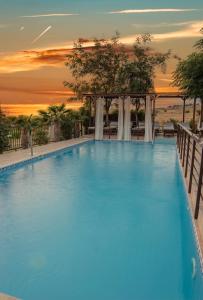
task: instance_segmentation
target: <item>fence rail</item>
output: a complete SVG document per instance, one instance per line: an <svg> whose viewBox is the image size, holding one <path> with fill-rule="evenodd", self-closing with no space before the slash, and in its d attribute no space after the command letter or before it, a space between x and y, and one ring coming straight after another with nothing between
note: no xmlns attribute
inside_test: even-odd
<svg viewBox="0 0 203 300"><path fill-rule="evenodd" d="M14 127L9 130L8 139L8 146L6 150L16 150L21 148L21 130L20 128L16 128Z"/></svg>
<svg viewBox="0 0 203 300"><path fill-rule="evenodd" d="M188 191L189 195L192 191L195 196L195 204L194 219L198 219L199 212L201 203L203 200L203 144L201 144L199 137L182 125L178 123L177 138L177 145L180 159L184 171L184 175L186 179L188 186Z"/></svg>

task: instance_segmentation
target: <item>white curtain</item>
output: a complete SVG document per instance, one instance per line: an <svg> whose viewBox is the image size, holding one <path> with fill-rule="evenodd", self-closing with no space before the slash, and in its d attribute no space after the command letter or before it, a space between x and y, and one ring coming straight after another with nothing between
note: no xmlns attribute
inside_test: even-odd
<svg viewBox="0 0 203 300"><path fill-rule="evenodd" d="M123 127L124 123L123 120L124 122L123 116L124 118L124 110L123 101L125 101L121 98L119 98L118 101L118 131L117 138L118 140L122 140L123 138Z"/></svg>
<svg viewBox="0 0 203 300"><path fill-rule="evenodd" d="M98 98L97 100L96 98L96 112L95 129L95 140L102 140L103 138L103 113L104 105L103 100L102 98Z"/></svg>
<svg viewBox="0 0 203 300"><path fill-rule="evenodd" d="M125 105L124 103L125 110L124 125L124 140L128 141L129 140L131 139L131 110L130 112L131 101L130 97L129 97L124 100Z"/></svg>
<svg viewBox="0 0 203 300"><path fill-rule="evenodd" d="M145 118L145 142L151 142L152 140L152 105L150 96L146 96L146 101Z"/></svg>

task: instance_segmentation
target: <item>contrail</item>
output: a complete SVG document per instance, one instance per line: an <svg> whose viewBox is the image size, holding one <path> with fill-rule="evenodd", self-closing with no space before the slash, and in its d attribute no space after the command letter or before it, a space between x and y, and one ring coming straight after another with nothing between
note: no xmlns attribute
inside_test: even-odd
<svg viewBox="0 0 203 300"><path fill-rule="evenodd" d="M51 25L49 26L38 36L32 41L32 44L36 42L49 31L52 27Z"/></svg>
<svg viewBox="0 0 203 300"><path fill-rule="evenodd" d="M22 18L35 18L50 17L58 17L73 16L77 16L80 14L66 13L54 13L50 14L44 14L34 15L20 16Z"/></svg>

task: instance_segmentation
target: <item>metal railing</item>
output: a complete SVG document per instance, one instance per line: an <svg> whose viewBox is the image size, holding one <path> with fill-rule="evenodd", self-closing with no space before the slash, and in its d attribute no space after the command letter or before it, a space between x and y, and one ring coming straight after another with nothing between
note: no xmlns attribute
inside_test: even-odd
<svg viewBox="0 0 203 300"><path fill-rule="evenodd" d="M183 168L184 174L188 187L188 193L194 192L193 193L196 199L195 200L195 205L194 218L196 219L198 218L201 202L203 199L203 145L200 140L198 136L193 133L181 124L178 124L177 133L177 146L181 163Z"/></svg>
<svg viewBox="0 0 203 300"><path fill-rule="evenodd" d="M6 151L17 150L23 148L23 129L18 127L11 127L8 134L7 139L8 137L8 144L5 150ZM42 126L40 127L33 128L32 133L32 140L31 142L33 146L40 145L42 144L39 141L39 132L44 133L48 140L49 131L48 133L49 129L48 126ZM71 130L71 133L69 139L74 138L78 138L84 135L84 130L83 125L81 121L76 121L73 126ZM26 148L30 148L30 139L29 132L27 132L27 136L28 144ZM47 143L49 142L47 139Z"/></svg>

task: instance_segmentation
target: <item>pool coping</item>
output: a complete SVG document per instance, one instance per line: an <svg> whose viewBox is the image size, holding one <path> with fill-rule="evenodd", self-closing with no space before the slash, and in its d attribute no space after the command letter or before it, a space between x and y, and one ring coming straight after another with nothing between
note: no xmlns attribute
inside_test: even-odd
<svg viewBox="0 0 203 300"><path fill-rule="evenodd" d="M50 149L46 150L41 153L35 154L31 157L32 156L29 157L20 159L17 161L6 164L2 166L0 166L0 174L9 170L12 170L19 167L22 167L28 164L33 163L38 161L49 157L53 155L61 153L78 145L80 145L86 143L90 141L93 141L93 139L89 138L84 138L80 139L75 139L70 142L70 144L68 144L57 149Z"/></svg>
<svg viewBox="0 0 203 300"><path fill-rule="evenodd" d="M188 208L192 224L193 232L195 239L196 246L199 258L201 271L201 275L203 276L203 249L202 249L200 241L202 238L200 235L197 224L195 222L193 215L194 212L193 211L192 203L193 199L192 200L193 195L188 193L188 189L186 179L184 176L183 170L179 155L178 156L177 146L176 148L176 153L180 171L182 179L184 186L186 196L187 200Z"/></svg>

